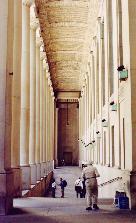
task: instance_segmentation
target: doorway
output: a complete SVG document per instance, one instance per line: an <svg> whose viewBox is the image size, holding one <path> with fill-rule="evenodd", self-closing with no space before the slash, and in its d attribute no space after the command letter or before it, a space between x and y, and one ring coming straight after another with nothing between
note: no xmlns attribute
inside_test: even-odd
<svg viewBox="0 0 136 223"><path fill-rule="evenodd" d="M72 152L64 152L63 155L65 163L66 166L71 165L72 165Z"/></svg>

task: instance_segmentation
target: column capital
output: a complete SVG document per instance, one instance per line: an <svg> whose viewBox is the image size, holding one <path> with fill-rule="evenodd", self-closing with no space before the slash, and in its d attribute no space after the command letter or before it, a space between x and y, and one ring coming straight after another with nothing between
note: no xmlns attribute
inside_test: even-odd
<svg viewBox="0 0 136 223"><path fill-rule="evenodd" d="M47 80L50 76L50 74L47 70L46 75Z"/></svg>
<svg viewBox="0 0 136 223"><path fill-rule="evenodd" d="M46 53L44 52L40 52L40 60L44 60L46 57Z"/></svg>
<svg viewBox="0 0 136 223"><path fill-rule="evenodd" d="M101 17L97 17L98 24L99 23L101 22Z"/></svg>
<svg viewBox="0 0 136 223"><path fill-rule="evenodd" d="M54 95L53 87L51 85L50 88L51 96L55 96Z"/></svg>
<svg viewBox="0 0 136 223"><path fill-rule="evenodd" d="M31 7L31 6L34 2L34 0L22 0L22 3L24 6Z"/></svg>
<svg viewBox="0 0 136 223"><path fill-rule="evenodd" d="M49 66L47 62L46 63L46 68L49 73Z"/></svg>
<svg viewBox="0 0 136 223"><path fill-rule="evenodd" d="M46 62L47 61L43 60L43 70L47 71L46 70Z"/></svg>
<svg viewBox="0 0 136 223"><path fill-rule="evenodd" d="M40 47L43 43L43 41L41 37L36 37L36 46Z"/></svg>
<svg viewBox="0 0 136 223"><path fill-rule="evenodd" d="M48 81L48 86L52 87L52 82L49 76Z"/></svg>
<svg viewBox="0 0 136 223"><path fill-rule="evenodd" d="M39 24L39 20L37 18L33 17L31 18L30 27L31 29L36 30L38 28Z"/></svg>

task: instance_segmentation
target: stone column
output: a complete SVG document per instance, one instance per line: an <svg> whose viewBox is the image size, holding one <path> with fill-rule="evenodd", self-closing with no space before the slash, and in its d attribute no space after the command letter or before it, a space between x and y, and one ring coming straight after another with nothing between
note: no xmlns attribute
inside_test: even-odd
<svg viewBox="0 0 136 223"><path fill-rule="evenodd" d="M54 94L53 89L52 87L51 96L51 103L52 115L51 120L52 118L51 134L51 170L55 169L54 168L54 137L55 129L55 125L54 120L55 122L54 115Z"/></svg>
<svg viewBox="0 0 136 223"><path fill-rule="evenodd" d="M0 1L0 13L1 17L0 28L0 36L2 37L0 41L1 56L0 59L0 115L0 215L4 215L8 213L8 211L12 208L13 202L13 175L11 171L11 101L10 97L12 96L11 93L11 84L13 72L12 62L13 54L13 2L10 2L7 0L3 1ZM10 32L10 37L9 35Z"/></svg>
<svg viewBox="0 0 136 223"><path fill-rule="evenodd" d="M48 138L49 136L48 141L48 168L50 173L50 171L51 167L50 169L51 157L51 122L52 124L51 119L51 99L50 84L50 78L48 84L48 90L49 88L48 93L49 101L48 106L49 104L48 111L49 111L48 116L48 129L49 133Z"/></svg>
<svg viewBox="0 0 136 223"><path fill-rule="evenodd" d="M44 101L43 92L43 63L44 55L41 51L40 56L40 156L41 172L41 177L45 176L44 175L44 170L43 155L43 99Z"/></svg>
<svg viewBox="0 0 136 223"><path fill-rule="evenodd" d="M104 38L105 54L105 117L108 122L109 120L109 94L110 90L109 81L109 72L110 74L109 67L109 62L110 64L109 57L109 39L109 17L112 15L109 15L109 4L112 3L106 0L104 3L104 19L105 17L104 26ZM105 165L106 163L107 167L110 163L110 147L108 146L107 145L110 145L109 140L109 127L107 127L106 130L106 161ZM104 151L103 152L103 164L104 162ZM104 150L104 148L102 149Z"/></svg>
<svg viewBox="0 0 136 223"><path fill-rule="evenodd" d="M126 66L128 70L128 79L126 85L129 85L128 86L129 91L127 93L127 97L126 97L128 101L126 105L125 119L126 123L124 123L124 128L125 136L126 141L125 144L125 154L123 154L123 150L121 156L123 157L124 155L125 162L125 166L126 170L128 170L133 169L130 173L130 195L131 201L130 201L132 209L136 209L136 99L135 101L136 93L136 41L135 43L136 35L136 30L134 29L136 22L136 18L135 14L136 8L136 1L132 0L128 0L126 1L122 1L122 18L124 18L125 16L126 20L125 21L122 19L122 23L123 31L122 35L123 39L123 62ZM129 124L131 121L132 134L127 130L131 128ZM132 144L130 143L129 138L132 138ZM131 114L128 120L128 114ZM129 136L127 139L127 134L129 134ZM128 183L128 178L127 180L127 185Z"/></svg>
<svg viewBox="0 0 136 223"><path fill-rule="evenodd" d="M21 181L20 160L20 116L21 96L21 57L22 45L21 47L22 39L22 2L17 0L14 0L14 33L13 54L13 73L12 94L12 122L11 143L11 165L14 176L14 197L18 197L21 196Z"/></svg>
<svg viewBox="0 0 136 223"><path fill-rule="evenodd" d="M55 106L55 143L54 147L55 145L54 151L55 149L54 156L54 163L55 167L58 166L58 146L57 148L58 144L58 110L60 109Z"/></svg>
<svg viewBox="0 0 136 223"><path fill-rule="evenodd" d="M86 145L87 143L87 84L85 79L84 95L84 99L85 113L84 111L85 120L84 135L84 141ZM87 149L84 144L84 149L85 161L87 161Z"/></svg>
<svg viewBox="0 0 136 223"><path fill-rule="evenodd" d="M50 96L49 87L50 81L50 77L48 77L47 88L47 130L48 128L47 135L47 170L49 174L49 167L50 153L50 119L49 121L50 117Z"/></svg>
<svg viewBox="0 0 136 223"><path fill-rule="evenodd" d="M31 172L29 162L29 121L30 97L29 98L30 92L30 10L31 2L24 0L23 0L22 11L22 54L21 75L21 110L20 131L20 163L22 171L22 189L27 190L25 189L30 189L31 181Z"/></svg>
<svg viewBox="0 0 136 223"><path fill-rule="evenodd" d="M80 96L79 101L79 167L81 167L82 154L81 151L82 151L81 148L81 144L82 132L81 134L82 121L81 121L83 117L82 118L81 111L82 108L81 107L81 102L82 98Z"/></svg>
<svg viewBox="0 0 136 223"><path fill-rule="evenodd" d="M42 43L42 42L41 38L37 38L36 43L37 44L36 47L36 140L35 144L36 148L36 157L37 173L37 180L40 180L41 178L41 172L40 155L40 47Z"/></svg>
<svg viewBox="0 0 136 223"><path fill-rule="evenodd" d="M43 176L47 175L46 174L46 130L47 132L46 125L46 81L47 83L46 74L46 63L44 59L43 64L44 62L43 67Z"/></svg>
<svg viewBox="0 0 136 223"><path fill-rule="evenodd" d="M49 113L48 108L48 80L49 74L47 69L46 76L46 82L45 93L46 97L45 104L46 111L45 109L46 117L46 176L48 173L48 130L49 132L48 127L48 111ZM47 67L47 64L46 65Z"/></svg>
<svg viewBox="0 0 136 223"><path fill-rule="evenodd" d="M30 25L30 123L29 142L29 162L31 169L31 184L36 184L37 178L37 172L35 160L35 138L36 130L35 132L36 124L36 120L35 122L36 114L36 110L35 112L36 104L36 30L38 26L38 22L37 20L33 18Z"/></svg>

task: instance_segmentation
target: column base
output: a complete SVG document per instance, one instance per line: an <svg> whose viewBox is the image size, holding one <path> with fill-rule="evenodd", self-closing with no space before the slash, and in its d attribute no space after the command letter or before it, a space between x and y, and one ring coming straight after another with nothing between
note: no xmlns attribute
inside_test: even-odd
<svg viewBox="0 0 136 223"><path fill-rule="evenodd" d="M31 172L31 184L35 185L37 181L37 168L36 164L30 164Z"/></svg>
<svg viewBox="0 0 136 223"><path fill-rule="evenodd" d="M136 210L136 171L131 171L130 176L130 191L131 205L131 209L132 209Z"/></svg>
<svg viewBox="0 0 136 223"><path fill-rule="evenodd" d="M50 170L50 161L47 161L47 176L49 174Z"/></svg>
<svg viewBox="0 0 136 223"><path fill-rule="evenodd" d="M44 162L42 163L41 164L41 177L45 177L46 175L46 163Z"/></svg>
<svg viewBox="0 0 136 223"><path fill-rule="evenodd" d="M41 179L41 164L39 163L36 164L37 170L37 181L40 181Z"/></svg>
<svg viewBox="0 0 136 223"><path fill-rule="evenodd" d="M14 198L19 197L23 196L22 195L22 191L21 178L21 171L20 167L15 167L17 168L12 168L13 175L13 179L14 191Z"/></svg>
<svg viewBox="0 0 136 223"><path fill-rule="evenodd" d="M9 212L13 207L13 172L10 170L4 173L0 173L0 215L7 215Z"/></svg>
<svg viewBox="0 0 136 223"><path fill-rule="evenodd" d="M48 171L47 170L47 162L44 163L45 172L45 176L47 176Z"/></svg>
<svg viewBox="0 0 136 223"><path fill-rule="evenodd" d="M21 166L22 174L22 190L29 190L31 187L31 170L29 165L27 166L28 165L24 166Z"/></svg>
<svg viewBox="0 0 136 223"><path fill-rule="evenodd" d="M58 159L54 160L54 167L55 169L58 165Z"/></svg>

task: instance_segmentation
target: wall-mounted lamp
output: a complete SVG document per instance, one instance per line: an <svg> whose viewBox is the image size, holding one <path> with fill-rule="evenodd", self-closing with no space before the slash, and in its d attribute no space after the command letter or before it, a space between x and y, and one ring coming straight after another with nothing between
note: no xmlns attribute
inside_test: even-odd
<svg viewBox="0 0 136 223"><path fill-rule="evenodd" d="M108 127L108 121L107 123L106 119L102 119L102 127Z"/></svg>
<svg viewBox="0 0 136 223"><path fill-rule="evenodd" d="M117 68L117 69L119 73L119 80L122 81L126 81L128 77L128 71L129 70L125 69L124 65L122 65Z"/></svg>
<svg viewBox="0 0 136 223"><path fill-rule="evenodd" d="M114 103L114 101L112 101L111 100L110 105L113 105Z"/></svg>
<svg viewBox="0 0 136 223"><path fill-rule="evenodd" d="M119 65L121 66L118 66L117 70L119 71L123 71L125 69L124 65Z"/></svg>
<svg viewBox="0 0 136 223"><path fill-rule="evenodd" d="M99 134L101 132L97 131L96 134Z"/></svg>
<svg viewBox="0 0 136 223"><path fill-rule="evenodd" d="M93 140L92 143L95 143L95 140Z"/></svg>

